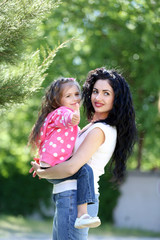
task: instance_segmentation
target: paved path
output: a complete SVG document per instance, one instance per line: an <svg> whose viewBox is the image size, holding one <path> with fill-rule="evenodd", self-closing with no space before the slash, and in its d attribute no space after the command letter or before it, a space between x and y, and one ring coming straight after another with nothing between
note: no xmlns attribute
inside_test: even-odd
<svg viewBox="0 0 160 240"><path fill-rule="evenodd" d="M41 234L40 235L36 234L28 234L16 233L11 233L7 236L3 237L0 236L0 240L51 240L51 237L47 235ZM160 238L155 238L139 237L125 237L109 236L92 235L90 235L88 239L89 240L160 240Z"/></svg>
<svg viewBox="0 0 160 240"><path fill-rule="evenodd" d="M149 238L145 237L147 238L144 237L140 237L142 238L138 237L120 237L114 236L116 237L112 236L100 236L96 235L98 236L90 236L88 240L160 240L160 238Z"/></svg>

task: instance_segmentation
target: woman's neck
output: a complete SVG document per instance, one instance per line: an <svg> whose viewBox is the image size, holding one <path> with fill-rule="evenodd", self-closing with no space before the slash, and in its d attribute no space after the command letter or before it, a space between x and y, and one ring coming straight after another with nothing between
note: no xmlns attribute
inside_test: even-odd
<svg viewBox="0 0 160 240"><path fill-rule="evenodd" d="M93 122L106 119L108 115L108 113L95 113L93 117L92 122Z"/></svg>

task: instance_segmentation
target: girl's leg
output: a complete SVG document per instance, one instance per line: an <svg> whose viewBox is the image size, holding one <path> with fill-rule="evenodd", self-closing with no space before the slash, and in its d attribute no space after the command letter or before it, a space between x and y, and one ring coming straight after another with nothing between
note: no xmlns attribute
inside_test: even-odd
<svg viewBox="0 0 160 240"><path fill-rule="evenodd" d="M96 199L96 200L94 204L89 204L87 208L88 208L88 212L90 216L95 217L98 215L99 205L99 194L97 194L95 195Z"/></svg>
<svg viewBox="0 0 160 240"><path fill-rule="evenodd" d="M81 204L77 206L78 213L77 216L79 218L83 215L88 213L87 209L87 205L88 205L86 202L85 204Z"/></svg>
<svg viewBox="0 0 160 240"><path fill-rule="evenodd" d="M94 177L92 168L87 164L84 165L84 166L80 168L80 169L76 174L72 176L73 177L75 176L77 179L77 203L78 205L86 203L90 204L95 202L95 198L94 183Z"/></svg>
<svg viewBox="0 0 160 240"><path fill-rule="evenodd" d="M53 231L53 240L87 240L88 238L88 228L80 229L76 229L74 226L75 221L77 216L77 191L75 190L69 190L71 191L67 191L57 194L53 195L53 199L55 203L56 207L54 218Z"/></svg>
<svg viewBox="0 0 160 240"><path fill-rule="evenodd" d="M87 209L87 205L92 203L92 204L96 201L94 187L94 180L93 171L91 167L87 164L86 164L73 176L77 177L77 207L78 211L77 218L75 222L75 227L79 229L86 228L86 227L93 228L98 227L101 223L99 218L97 217L93 217L89 215Z"/></svg>
<svg viewBox="0 0 160 240"><path fill-rule="evenodd" d="M98 195L96 195L95 203L93 204L86 205L88 206L87 210L88 214L85 214L80 217L77 218L75 222L75 228L81 229L92 228L98 227L101 223L101 222L98 216L97 217L98 211L99 202L98 199ZM81 206L83 206L82 204Z"/></svg>

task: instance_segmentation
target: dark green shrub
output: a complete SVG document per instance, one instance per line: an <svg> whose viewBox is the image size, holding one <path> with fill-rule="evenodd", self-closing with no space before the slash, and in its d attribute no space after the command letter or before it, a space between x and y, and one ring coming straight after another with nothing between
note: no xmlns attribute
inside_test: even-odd
<svg viewBox="0 0 160 240"><path fill-rule="evenodd" d="M100 185L100 190L99 188L100 194L100 201L99 212L99 216L103 223L104 222L112 222L113 220L113 211L117 203L118 198L120 194L118 187L117 187L110 181L112 176L109 170L108 171L108 167L106 167L105 173L101 178L99 183Z"/></svg>
<svg viewBox="0 0 160 240"><path fill-rule="evenodd" d="M46 206L51 206L52 200L52 187L54 186L44 179L39 180L38 177L33 178L31 174L24 175L18 171L12 160L12 162L8 163L6 161L5 167L9 175L8 177L0 176L0 212L4 214L23 215L29 215L35 212L43 213L41 210L41 205L42 201ZM102 221L105 222L107 221L110 222L112 221L112 213L115 206L116 206L117 200L119 196L119 189L114 187L113 183L110 183L111 175L107 167L106 169L106 173L101 177L100 182L100 202L99 215ZM4 165L1 166L4 167Z"/></svg>
<svg viewBox="0 0 160 240"><path fill-rule="evenodd" d="M42 200L47 206L51 203L51 199L52 185L45 180L39 180L38 178L34 178L30 175L32 174L25 175L19 174L21 173L17 173L13 175L11 176L13 177L5 178L1 176L0 177L0 212L6 214L21 215L27 215L31 214L36 211L41 213L40 204Z"/></svg>

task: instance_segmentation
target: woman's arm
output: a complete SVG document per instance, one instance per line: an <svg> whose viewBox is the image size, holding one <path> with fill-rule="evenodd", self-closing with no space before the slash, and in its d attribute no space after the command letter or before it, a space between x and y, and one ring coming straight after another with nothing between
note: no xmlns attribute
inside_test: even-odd
<svg viewBox="0 0 160 240"><path fill-rule="evenodd" d="M68 177L76 173L83 165L87 163L92 156L104 142L105 138L104 132L99 128L97 127L90 131L80 146L77 151L71 159L69 160L54 166L45 170L44 169L40 169L39 165L34 162L31 163L33 167L29 172L36 171L33 173L35 176L35 173L41 178L55 179L59 179L63 178Z"/></svg>

